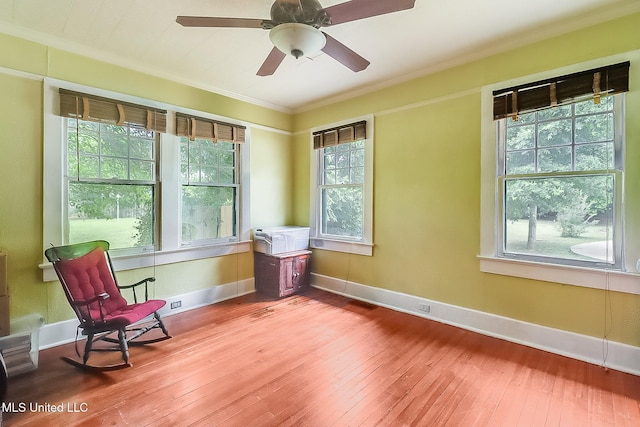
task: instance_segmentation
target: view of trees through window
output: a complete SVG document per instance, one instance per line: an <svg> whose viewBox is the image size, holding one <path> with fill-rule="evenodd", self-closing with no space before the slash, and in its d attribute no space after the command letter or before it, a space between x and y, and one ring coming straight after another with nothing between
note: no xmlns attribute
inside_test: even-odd
<svg viewBox="0 0 640 427"><path fill-rule="evenodd" d="M74 243L97 239L109 240L113 249L149 246L154 244L154 224L156 152L156 137L154 132L132 126L122 126L72 119L67 119L67 170L68 188L67 243Z"/></svg>
<svg viewBox="0 0 640 427"><path fill-rule="evenodd" d="M321 231L323 235L355 238L362 239L363 235L364 207L363 200L364 192L365 144L364 140L341 144L334 146L322 148L322 183L320 187L321 193Z"/></svg>
<svg viewBox="0 0 640 427"><path fill-rule="evenodd" d="M215 142L204 139L191 140L182 136L181 141L182 218L182 242L188 242L213 239L228 238L236 235L236 194L237 190L236 165L236 145L228 142Z"/></svg>
<svg viewBox="0 0 640 427"><path fill-rule="evenodd" d="M616 153L614 139L614 97L605 97L598 103L590 100L520 115L517 121L505 118L504 147L504 203L503 208L504 252L573 260L614 263L614 254L612 248L615 214L615 185Z"/></svg>

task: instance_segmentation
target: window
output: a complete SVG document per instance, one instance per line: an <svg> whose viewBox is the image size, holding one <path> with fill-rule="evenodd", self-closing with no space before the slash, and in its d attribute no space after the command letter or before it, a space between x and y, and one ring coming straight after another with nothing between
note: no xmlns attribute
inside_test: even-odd
<svg viewBox="0 0 640 427"><path fill-rule="evenodd" d="M320 207L319 213L320 219L320 236L331 238L351 238L359 241L363 238L364 206L364 141L362 140L321 149L320 174Z"/></svg>
<svg viewBox="0 0 640 427"><path fill-rule="evenodd" d="M155 132L137 126L127 125L120 126L104 123L66 118L66 165L67 197L65 223L66 235L62 242L67 244L99 239L108 240L114 249L153 247L156 240L155 216L156 212L156 171L157 137Z"/></svg>
<svg viewBox="0 0 640 427"><path fill-rule="evenodd" d="M44 140L43 247L100 238L111 241L114 268L124 270L250 251L250 134L242 124L222 122L223 117L46 78L44 89ZM56 280L50 262L42 264L44 281Z"/></svg>
<svg viewBox="0 0 640 427"><path fill-rule="evenodd" d="M335 125L322 129L313 131L312 194L311 242L312 247L371 255L372 237L372 117L367 120Z"/></svg>
<svg viewBox="0 0 640 427"><path fill-rule="evenodd" d="M237 183L237 169L236 164L238 145L227 142L220 142L214 143L210 140L198 139L191 141L186 137L182 137L180 142L181 146L181 176L182 190L181 197L182 227L181 234L182 244L187 244L199 241L205 241L237 237L236 227Z"/></svg>
<svg viewBox="0 0 640 427"><path fill-rule="evenodd" d="M503 198L500 211L501 255L546 262L591 266L605 265L621 267L621 240L620 231L621 213L619 196L622 177L622 139L619 131L622 117L622 95L603 97L598 104L591 99L519 115L517 122L508 117L498 123L500 162L498 166L499 186Z"/></svg>
<svg viewBox="0 0 640 427"><path fill-rule="evenodd" d="M526 77L510 82L511 87L504 89L497 84L482 89L480 245L480 271L484 272L594 288L627 291L635 286L635 277L627 274L635 254L623 254L634 247L625 246L624 203L624 92L629 90L629 61L612 65L603 65L607 58L591 62L591 69L585 65L566 67L564 76L554 72L542 73L536 78Z"/></svg>

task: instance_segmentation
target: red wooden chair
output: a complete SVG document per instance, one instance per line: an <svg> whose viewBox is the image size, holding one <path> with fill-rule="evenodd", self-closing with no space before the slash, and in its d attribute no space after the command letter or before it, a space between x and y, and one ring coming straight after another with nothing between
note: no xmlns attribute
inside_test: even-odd
<svg viewBox="0 0 640 427"><path fill-rule="evenodd" d="M148 299L148 284L156 279L150 277L128 286L118 286L109 254L109 243L102 240L49 248L45 252L45 256L52 263L69 302L76 314L80 323L78 327L87 338L83 356L76 346L76 352L83 362L67 357L61 358L76 367L100 370L111 370L130 367L128 347L132 345L141 345L171 339L157 311L165 305L165 300ZM91 351L121 351L123 363L104 366L95 366L87 364ZM130 305L121 293L121 289L132 289L134 302ZM144 334L159 328L163 334L155 333L156 337L144 340L139 338ZM144 301L138 302L137 288L144 284ZM105 346L92 347L96 341L105 341L112 344Z"/></svg>

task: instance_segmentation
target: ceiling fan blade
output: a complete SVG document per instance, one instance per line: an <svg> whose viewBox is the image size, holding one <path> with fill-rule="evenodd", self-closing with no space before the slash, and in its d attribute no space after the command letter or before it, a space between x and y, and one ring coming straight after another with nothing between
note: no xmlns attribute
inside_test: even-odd
<svg viewBox="0 0 640 427"><path fill-rule="evenodd" d="M331 19L331 25L335 25L343 23L371 17L409 9L413 8L415 4L415 0L353 0L331 6L324 9Z"/></svg>
<svg viewBox="0 0 640 427"><path fill-rule="evenodd" d="M176 22L186 27L226 27L249 28L258 28L262 29L264 20L260 19L246 18L209 17L197 16L178 16Z"/></svg>
<svg viewBox="0 0 640 427"><path fill-rule="evenodd" d="M370 62L346 46L327 34L323 32L326 38L326 43L322 51L355 72L361 71L367 68L370 64Z"/></svg>
<svg viewBox="0 0 640 427"><path fill-rule="evenodd" d="M268 76L273 74L282 62L286 55L278 49L279 48L274 47L260 68L257 73L258 76Z"/></svg>

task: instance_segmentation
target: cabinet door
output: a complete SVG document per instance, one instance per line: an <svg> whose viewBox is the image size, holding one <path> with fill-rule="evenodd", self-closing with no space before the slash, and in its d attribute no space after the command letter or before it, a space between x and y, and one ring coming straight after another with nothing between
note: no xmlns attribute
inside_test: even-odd
<svg viewBox="0 0 640 427"><path fill-rule="evenodd" d="M294 280L294 262L295 258L283 258L280 262L280 296L287 296L293 294L296 290Z"/></svg>
<svg viewBox="0 0 640 427"><path fill-rule="evenodd" d="M293 264L293 272L292 276L293 286L296 291L301 291L306 289L309 283L310 271L308 263L309 263L309 255L302 255L295 258Z"/></svg>

